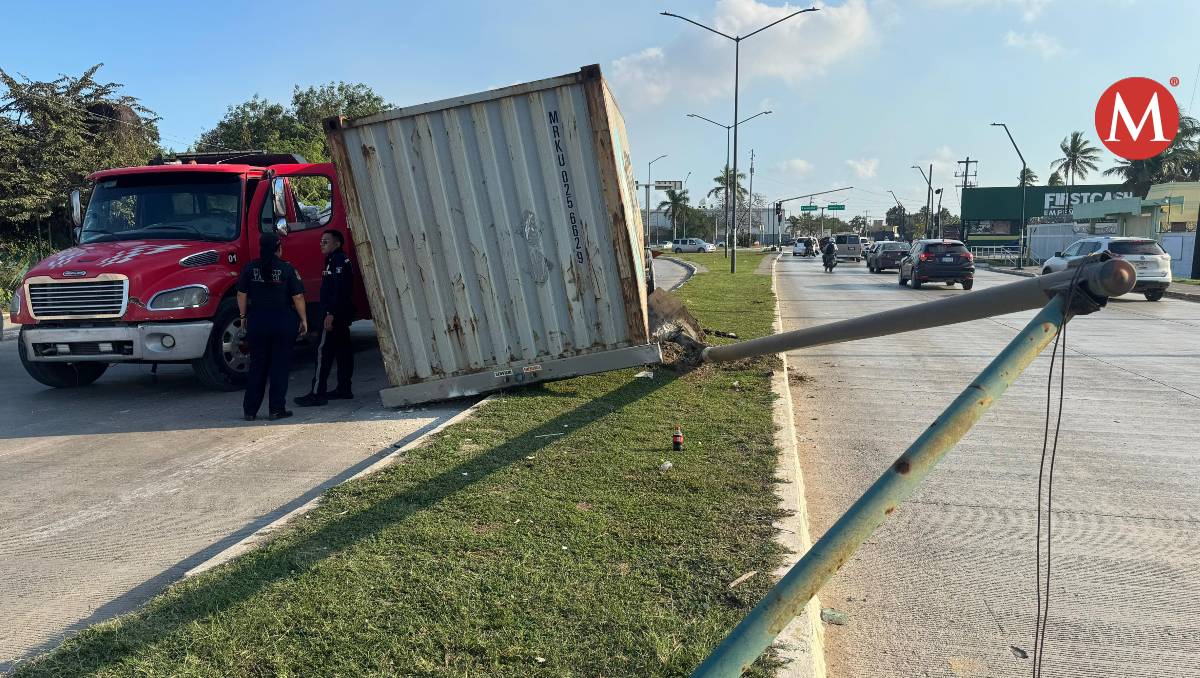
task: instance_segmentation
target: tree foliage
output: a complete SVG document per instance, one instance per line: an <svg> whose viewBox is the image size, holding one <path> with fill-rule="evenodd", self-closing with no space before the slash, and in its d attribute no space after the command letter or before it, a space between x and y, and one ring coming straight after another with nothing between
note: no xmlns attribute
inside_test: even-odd
<svg viewBox="0 0 1200 678"><path fill-rule="evenodd" d="M101 169L144 164L160 151L156 115L132 96L121 93L122 83L98 81L95 76L103 64L97 64L77 76L63 75L51 81L35 81L0 70L0 80L6 89L0 94L0 177L0 224L16 238L35 233L41 224L61 238L68 232L67 195L74 188L83 188L87 174Z"/></svg>
<svg viewBox="0 0 1200 678"><path fill-rule="evenodd" d="M1025 167L1018 175L1018 187L1022 187L1036 185L1040 178L1032 168Z"/></svg>
<svg viewBox="0 0 1200 678"><path fill-rule="evenodd" d="M324 118L335 116L359 117L379 112L391 107L366 84L338 82L302 89L295 85L290 104L286 106L254 95L249 101L228 107L225 115L215 126L201 135L196 145L198 151L241 150L261 150L299 154L310 162L328 162L330 155L322 128Z"/></svg>

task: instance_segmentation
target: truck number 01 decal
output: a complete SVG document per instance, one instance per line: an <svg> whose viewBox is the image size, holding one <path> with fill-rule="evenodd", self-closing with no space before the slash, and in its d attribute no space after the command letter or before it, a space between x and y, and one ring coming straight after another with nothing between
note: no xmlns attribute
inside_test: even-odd
<svg viewBox="0 0 1200 678"><path fill-rule="evenodd" d="M581 240L579 219L576 208L575 197L572 190L566 155L562 145L562 138L560 122L558 111L548 111L549 122L559 174L560 181L564 196L568 219L573 238L575 259L579 264L583 264L585 260Z"/></svg>

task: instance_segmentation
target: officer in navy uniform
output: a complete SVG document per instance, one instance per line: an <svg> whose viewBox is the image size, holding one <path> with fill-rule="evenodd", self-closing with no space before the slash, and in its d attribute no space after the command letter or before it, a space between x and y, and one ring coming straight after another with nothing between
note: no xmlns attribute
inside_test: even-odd
<svg viewBox="0 0 1200 678"><path fill-rule="evenodd" d="M294 267L282 259L282 245L277 235L265 233L260 236L260 257L250 263L243 269L237 285L237 300L244 330L247 334L250 357L249 374L243 402L244 419L254 421L260 408L269 382L268 419L275 420L292 416L292 412L286 409L286 394L292 350L298 337L307 334L306 308L302 281Z"/></svg>
<svg viewBox="0 0 1200 678"><path fill-rule="evenodd" d="M317 356L317 362L310 392L294 400L300 406L324 406L331 399L352 399L353 352L350 334L350 325L354 318L355 309L353 302L354 277L352 265L343 249L344 237L340 232L330 229L322 234L320 245L325 261L320 296L320 315L322 327ZM331 370L336 362L337 370L337 386L333 392L328 392L328 382Z"/></svg>

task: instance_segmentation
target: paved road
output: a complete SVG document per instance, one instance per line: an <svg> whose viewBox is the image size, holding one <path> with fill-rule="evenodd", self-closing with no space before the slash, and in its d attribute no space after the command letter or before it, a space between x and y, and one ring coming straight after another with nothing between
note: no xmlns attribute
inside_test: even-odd
<svg viewBox="0 0 1200 678"><path fill-rule="evenodd" d="M1196 442L1200 403L1200 304L1168 300L1152 304L1130 294L1098 313L1070 323L1066 399L1054 488L1051 607L1044 666L1047 676L1200 677L1200 447ZM849 613L847 626L825 626L830 676L1029 676L1032 662L1017 655L1032 651L1035 590L1035 502L1046 393L1047 351L821 593L822 604ZM1029 312L940 329L789 353L792 366L810 380L792 382L814 537L818 537L1034 314ZM872 275L860 264L841 264L831 276L821 272L817 260L783 257L777 270L784 325L790 329L967 292L939 287L917 291L896 286L896 274ZM1016 280L998 273L980 273L976 283L980 288Z"/></svg>
<svg viewBox="0 0 1200 678"><path fill-rule="evenodd" d="M467 406L463 403L409 412L382 409L376 394L386 381L369 322L353 326L358 352L354 401L337 401L324 408L296 409L297 417L278 423L240 421L240 393L215 393L200 388L188 368L163 366L153 381L146 366L116 366L93 385L79 390L48 390L29 378L20 366L14 340L0 342L0 422L0 590L0 674L22 658L57 645L66 634L134 608L182 574L388 453L394 442L418 435ZM293 396L306 392L311 375L306 356L299 356L290 383Z"/></svg>
<svg viewBox="0 0 1200 678"><path fill-rule="evenodd" d="M651 262L654 269L654 280L657 288L668 290L673 289L684 281L688 276L688 269L682 265L675 262L661 258L656 258Z"/></svg>

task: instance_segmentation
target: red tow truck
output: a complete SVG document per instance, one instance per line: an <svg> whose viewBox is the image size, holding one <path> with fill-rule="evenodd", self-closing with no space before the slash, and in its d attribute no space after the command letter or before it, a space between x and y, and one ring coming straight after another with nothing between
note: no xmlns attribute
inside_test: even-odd
<svg viewBox="0 0 1200 678"><path fill-rule="evenodd" d="M241 349L235 287L240 270L256 256L261 233L283 233L283 255L300 273L309 302L317 301L324 262L318 244L322 232L331 228L343 233L352 260L354 252L333 165L307 163L298 156L254 151L180 154L171 162L96 172L89 177L93 188L85 214L77 190L70 197L77 244L45 259L28 271L12 302L11 319L20 324L19 353L24 368L36 380L51 387L73 387L93 383L113 363L190 363L201 383L226 390L244 385L249 358ZM369 308L360 284L356 306L365 317Z"/></svg>

